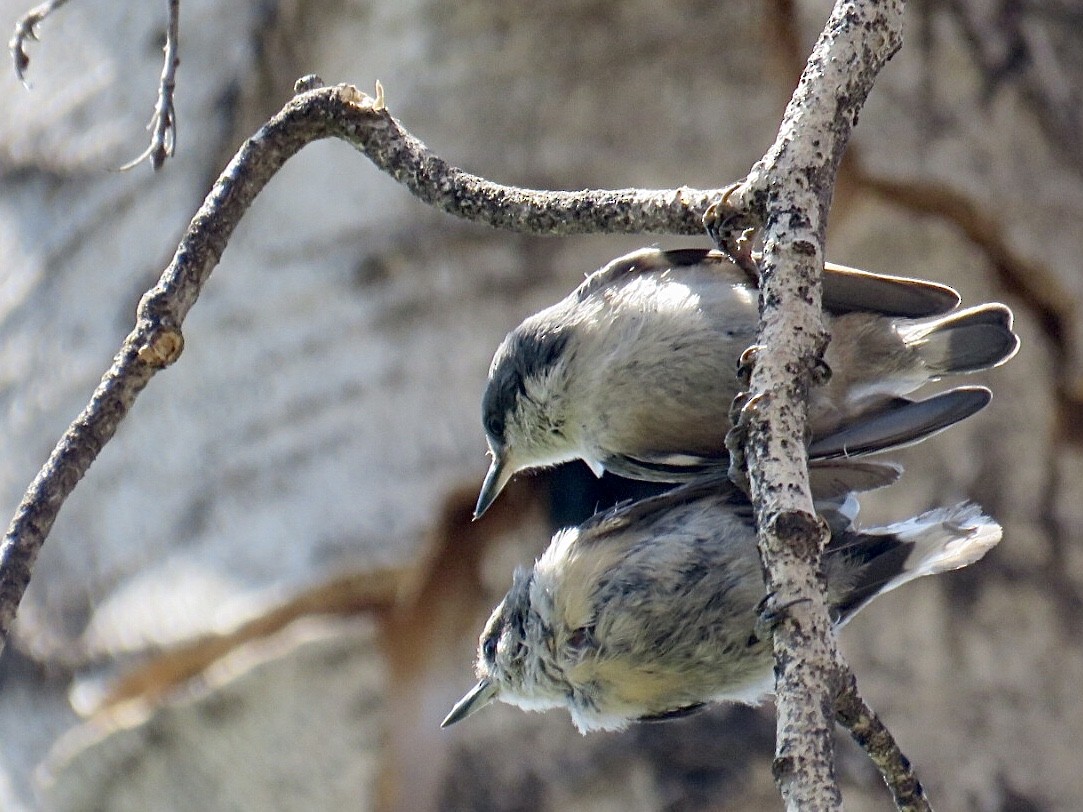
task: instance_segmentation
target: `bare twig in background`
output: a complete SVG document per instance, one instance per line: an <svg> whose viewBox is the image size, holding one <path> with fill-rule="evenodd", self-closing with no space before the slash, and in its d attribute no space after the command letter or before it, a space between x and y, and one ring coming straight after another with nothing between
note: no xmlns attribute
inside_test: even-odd
<svg viewBox="0 0 1083 812"><path fill-rule="evenodd" d="M295 97L245 143L223 172L192 221L157 285L145 294L138 307L137 322L83 412L76 418L28 489L0 546L0 648L6 639L38 553L67 497L114 433L153 374L178 359L183 347L182 323L219 260L237 224L268 181L292 155L314 140L335 137L348 141L422 199L458 216L516 231L551 234L601 232L702 233L702 215L714 193L687 189L560 192L541 192L501 186L450 166L402 128L387 111L380 92L375 100L347 85L323 89L317 79L307 79L301 87L314 88Z"/></svg>
<svg viewBox="0 0 1083 812"><path fill-rule="evenodd" d="M721 246L731 246L733 233L751 223L762 222L761 325L747 399L735 429L744 441L769 594L768 609L773 618L778 718L774 773L788 810L842 808L833 760L833 704L848 671L838 652L826 607L819 562L827 531L815 513L808 486L804 438L808 388L821 366L826 339L821 318L821 277L827 216L842 156L858 114L880 70L901 46L902 1L839 0L806 66L782 122L776 142L747 178L707 213L706 226Z"/></svg>
<svg viewBox="0 0 1083 812"><path fill-rule="evenodd" d="M849 731L852 737L870 757L890 790L897 808L901 812L931 812L932 808L918 779L909 761L902 752L894 738L875 712L858 693L856 680L852 673L848 673L842 690L837 698L835 709L837 721Z"/></svg>
<svg viewBox="0 0 1083 812"><path fill-rule="evenodd" d="M165 57L159 85L159 91L153 114L147 128L152 133L150 144L146 150L130 162L119 169L123 171L132 168L148 158L154 171L160 169L167 158L173 156L176 144L176 118L174 100L176 70L179 65L178 49L179 31L179 0L168 0L168 20L164 50Z"/></svg>
<svg viewBox="0 0 1083 812"><path fill-rule="evenodd" d="M28 12L16 23L15 30L9 45L13 60L15 72L19 80L26 85L25 72L29 64L29 55L26 50L26 42L38 40L36 27L55 11L66 4L69 0L49 0L33 8Z"/></svg>
<svg viewBox="0 0 1083 812"><path fill-rule="evenodd" d="M159 91L153 114L148 126L151 133L151 141L146 150L133 160L119 168L123 170L129 169L149 158L152 168L157 170L174 154L176 139L176 117L174 103L175 77L179 62L178 51L179 29L179 0L168 0L168 18L164 48L164 62L159 85ZM29 65L29 56L26 50L26 42L39 39L35 27L70 0L48 0L27 13L17 22L13 36L9 44L17 77L26 85L25 72Z"/></svg>

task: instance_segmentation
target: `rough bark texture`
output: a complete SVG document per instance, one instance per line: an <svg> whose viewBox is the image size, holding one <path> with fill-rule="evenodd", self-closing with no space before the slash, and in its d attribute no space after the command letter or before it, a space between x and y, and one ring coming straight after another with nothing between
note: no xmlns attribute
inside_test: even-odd
<svg viewBox="0 0 1083 812"><path fill-rule="evenodd" d="M761 328L751 373L749 397L737 428L746 437L746 457L770 599L767 611L773 615L778 727L774 772L788 810L841 809L833 757L834 699L841 686L841 663L824 599L820 574L820 553L828 535L816 517L809 490L804 446L807 392L827 342L821 316L821 276L828 214L840 163L860 111L880 71L901 46L902 3L839 1L818 41L785 114L775 143L741 186L729 193L726 203L762 219ZM708 218L716 229L721 211L712 211Z"/></svg>
<svg viewBox="0 0 1083 812"><path fill-rule="evenodd" d="M877 715L858 694L856 679L850 673L835 703L836 719L849 731L852 737L874 761L891 793L899 812L931 812L931 806L909 760L903 755L894 737Z"/></svg>

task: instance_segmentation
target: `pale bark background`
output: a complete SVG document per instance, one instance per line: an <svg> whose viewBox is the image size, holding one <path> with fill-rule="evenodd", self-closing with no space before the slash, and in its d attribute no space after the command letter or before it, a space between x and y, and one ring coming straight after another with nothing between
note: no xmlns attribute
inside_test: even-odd
<svg viewBox="0 0 1083 812"><path fill-rule="evenodd" d="M707 239L527 238L466 225L426 209L342 143L313 144L290 162L249 214L188 321L182 359L153 382L62 512L35 570L13 644L0 662L0 809L216 809L779 809L771 776L771 709L722 709L694 719L581 738L564 714L529 715L501 705L445 732L437 724L470 682L475 638L515 565L539 553L549 536L548 477L522 480L480 524L467 520L486 463L478 410L490 353L506 331L614 255L646 243L704 245ZM446 159L497 181L541 187L716 186L741 177L771 141L790 88L778 25L765 2L532 2L254 2L182 3L177 155L162 172L110 173L142 150L159 72L165 4L73 2L43 26L30 66L31 94L0 70L0 504L10 513L59 434L85 402L211 181L243 138L284 102L299 75L385 87L391 112ZM1082 795L1083 458L1072 413L1058 406L1054 385L1078 380L1077 317L1056 347L1031 301L1008 294L984 251L948 220L912 212L845 184L837 195L827 253L834 261L952 283L969 303L998 298L1014 306L1024 346L1014 361L985 377L996 398L983 415L905 454L905 482L866 501L865 520L891 520L966 497L975 498L1006 526L1005 542L974 570L913 584L870 607L841 638L867 696L899 738L940 810L1070 810ZM855 133L865 169L909 183L942 182L988 213L1008 247L1049 275L1038 291L1067 307L1083 296L1083 162L1032 102L1035 85L1070 117L1083 83L1083 21L1068 3L1019 3L1027 60L1011 68L1012 39L995 34L1002 4L923 1L908 9L907 44L883 74ZM849 809L889 809L888 797L862 755L844 746L840 771ZM799 2L803 56L830 9L828 2ZM975 12L977 34L965 32L948 13L961 5ZM2 0L0 20L14 22L23 4ZM974 58L973 42L989 46L982 66Z"/></svg>

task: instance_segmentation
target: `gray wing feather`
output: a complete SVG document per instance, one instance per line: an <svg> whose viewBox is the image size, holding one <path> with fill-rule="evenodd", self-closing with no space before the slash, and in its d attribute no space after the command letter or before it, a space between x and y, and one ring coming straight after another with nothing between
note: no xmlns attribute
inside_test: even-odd
<svg viewBox="0 0 1083 812"><path fill-rule="evenodd" d="M968 417L984 408L991 400L991 391L982 386L965 386L952 389L921 401L913 401L902 397L892 399L876 410L861 415L859 419L849 421L840 429L822 438L815 438L809 447L810 458L829 459L870 454L914 444Z"/></svg>
<svg viewBox="0 0 1083 812"><path fill-rule="evenodd" d="M835 313L866 311L885 315L915 318L946 313L958 306L961 298L953 288L934 282L867 272L831 263L825 263L823 282L823 303L826 310ZM705 263L717 265L720 272L728 272L734 275L734 281L747 280L746 276L728 257L716 250L689 248L669 250L642 249L616 259L589 276L574 292L579 302L601 289L626 277Z"/></svg>
<svg viewBox="0 0 1083 812"><path fill-rule="evenodd" d="M640 274L664 271L671 268L695 265L705 261L713 260L719 264L733 265L718 252L705 249L676 249L667 251L645 248L615 259L600 269L590 274L574 292L576 299L582 301L603 288L620 280Z"/></svg>
<svg viewBox="0 0 1083 812"><path fill-rule="evenodd" d="M636 525L649 523L676 507L713 495L744 514L750 524L753 520L751 505L746 495L731 482L726 474L722 472L706 475L658 495L635 501L621 503L588 519L579 526L581 540L585 541L589 533L590 540L596 540Z"/></svg>
<svg viewBox="0 0 1083 812"><path fill-rule="evenodd" d="M872 273L826 262L823 283L823 307L834 314L856 311L874 312L889 316L916 318L947 313L959 305L960 297L954 289L934 282Z"/></svg>

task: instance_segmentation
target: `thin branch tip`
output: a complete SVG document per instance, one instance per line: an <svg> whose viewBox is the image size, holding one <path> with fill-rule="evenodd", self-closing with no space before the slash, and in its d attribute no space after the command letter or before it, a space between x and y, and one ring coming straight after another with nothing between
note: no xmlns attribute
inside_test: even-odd
<svg viewBox="0 0 1083 812"><path fill-rule="evenodd" d="M25 74L30 62L29 55L25 47L25 41L33 37L25 36L19 37L17 33L9 42L9 47L12 57L14 70L17 78L24 87L29 90L30 86L26 78Z"/></svg>
<svg viewBox="0 0 1083 812"><path fill-rule="evenodd" d="M332 90L343 102L359 109L375 113L388 113L384 91L382 84L377 80L375 84L375 95L371 96L352 84L345 83L337 85Z"/></svg>
<svg viewBox="0 0 1083 812"><path fill-rule="evenodd" d="M47 0L27 11L17 22L9 46L12 55L14 68L17 78L29 90L30 86L24 75L30 63L29 54L26 48L26 43L39 40L37 26L58 9L66 4L69 0Z"/></svg>
<svg viewBox="0 0 1083 812"><path fill-rule="evenodd" d="M175 154L177 125L174 97L176 86L176 72L180 63L178 52L179 28L179 0L169 0L165 43L163 47L164 61L159 83L159 91L152 115L146 127L151 133L151 140L147 148L131 161L119 167L117 171L127 171L147 160L154 171L161 169L167 160Z"/></svg>
<svg viewBox="0 0 1083 812"><path fill-rule="evenodd" d="M294 83L294 94L299 95L325 87L323 79L317 74L312 73L301 77Z"/></svg>

